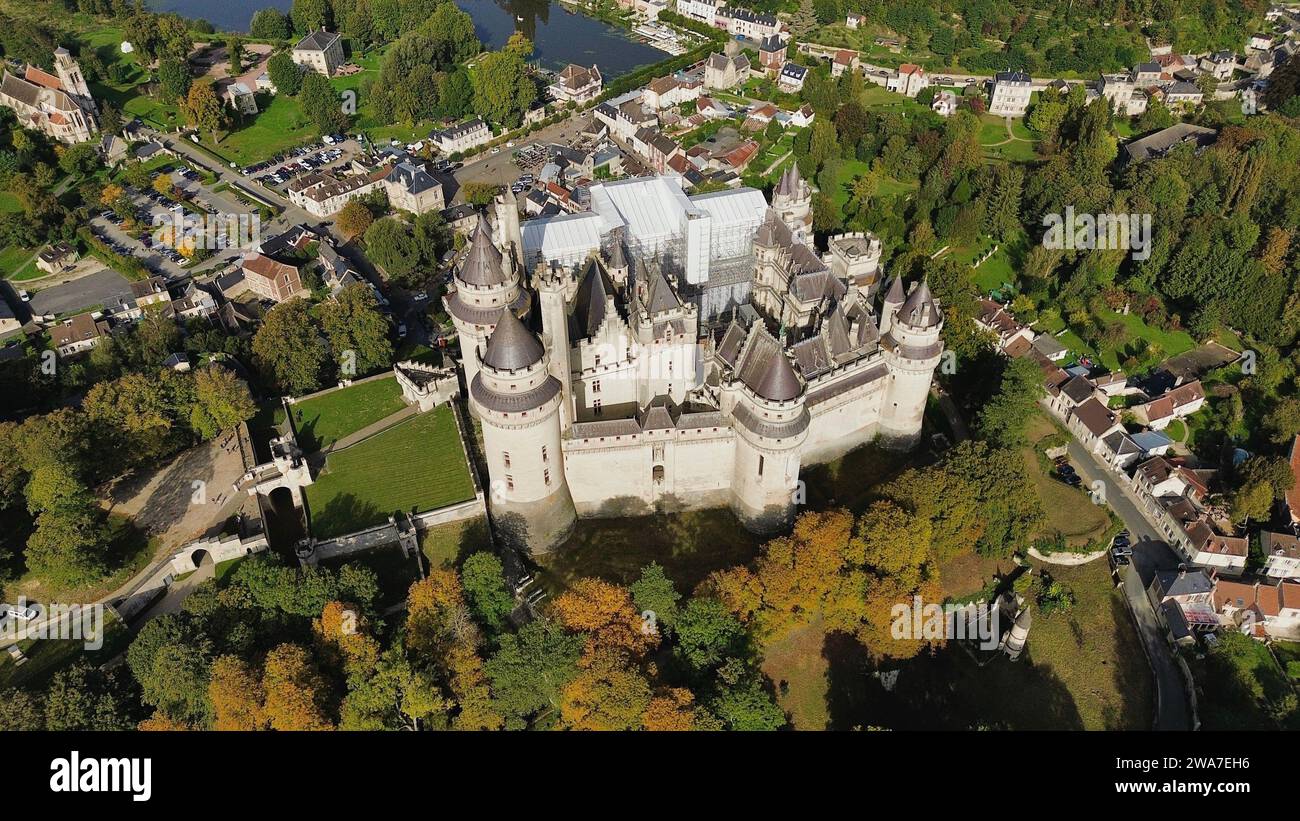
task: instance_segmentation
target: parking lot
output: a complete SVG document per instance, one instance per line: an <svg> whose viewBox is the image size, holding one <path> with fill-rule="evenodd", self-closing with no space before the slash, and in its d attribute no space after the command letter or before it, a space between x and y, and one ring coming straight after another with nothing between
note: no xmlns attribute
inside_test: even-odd
<svg viewBox="0 0 1300 821"><path fill-rule="evenodd" d="M265 187L280 191L295 178L311 173L328 170L345 165L363 149L356 139L346 138L342 135L332 135L329 142L323 141L278 155L266 161L238 170L241 175Z"/></svg>
<svg viewBox="0 0 1300 821"><path fill-rule="evenodd" d="M28 307L34 316L66 314L113 304L122 298L132 301L133 297L129 281L119 273L104 268L98 272L33 292Z"/></svg>

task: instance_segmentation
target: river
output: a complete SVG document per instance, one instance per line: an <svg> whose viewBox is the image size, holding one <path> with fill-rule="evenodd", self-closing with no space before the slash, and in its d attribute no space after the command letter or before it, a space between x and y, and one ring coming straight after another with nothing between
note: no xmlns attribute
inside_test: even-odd
<svg viewBox="0 0 1300 821"><path fill-rule="evenodd" d="M571 10L552 0L454 0L473 18L477 35L488 49L498 49L516 31L521 31L535 46L534 59L547 69L557 70L567 64L598 65L607 80L667 57L665 53L635 40L626 30ZM147 0L150 7L160 11L172 11L190 18L204 18L223 31L246 31L253 13L260 8L275 7L288 11L293 0L229 0L214 6L207 0Z"/></svg>

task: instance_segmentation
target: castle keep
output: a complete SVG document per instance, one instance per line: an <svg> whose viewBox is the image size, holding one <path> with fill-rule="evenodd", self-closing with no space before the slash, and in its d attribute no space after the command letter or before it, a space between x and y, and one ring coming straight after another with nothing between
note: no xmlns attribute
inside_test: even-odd
<svg viewBox="0 0 1300 821"><path fill-rule="evenodd" d="M811 248L810 189L793 167L779 182L772 207L752 188L687 197L676 178L654 176L592 186L592 211L520 224L517 203L509 191L497 200L493 234L481 219L444 302L459 334L470 406L482 426L493 516L533 550L546 550L566 535L576 516L616 516L728 504L752 530L770 531L787 521L796 505L800 468L837 457L878 437L887 447L910 448L918 441L930 382L941 357L943 314L925 282L879 288L880 243L868 234L833 236L824 259Z"/></svg>

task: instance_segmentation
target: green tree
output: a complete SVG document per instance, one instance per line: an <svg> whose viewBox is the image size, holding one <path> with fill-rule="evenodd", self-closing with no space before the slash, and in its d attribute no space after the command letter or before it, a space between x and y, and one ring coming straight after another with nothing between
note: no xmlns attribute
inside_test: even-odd
<svg viewBox="0 0 1300 821"><path fill-rule="evenodd" d="M344 111L339 97L325 77L315 72L306 72L303 77L300 91L298 96L303 112L321 134L326 134L346 130L350 123L350 117Z"/></svg>
<svg viewBox="0 0 1300 821"><path fill-rule="evenodd" d="M200 130L206 130L215 137L216 133L226 127L228 121L227 110L215 93L212 82L206 79L192 84L184 100L180 106L188 126Z"/></svg>
<svg viewBox="0 0 1300 821"><path fill-rule="evenodd" d="M319 330L309 313L309 304L296 297L269 310L253 340L254 361L265 377L281 390L300 395L314 390L320 386L327 357L324 347L320 341Z"/></svg>
<svg viewBox="0 0 1300 821"><path fill-rule="evenodd" d="M523 114L529 109L536 98L536 87L528 74L526 64L517 53L510 51L499 51L483 55L478 61L471 80L474 91L474 107L476 112L491 121L501 123L510 128L517 127L522 121Z"/></svg>
<svg viewBox="0 0 1300 821"><path fill-rule="evenodd" d="M167 59L160 62L158 68L158 78L164 101L171 102L184 100L188 94L193 81L187 61L174 59Z"/></svg>
<svg viewBox="0 0 1300 821"><path fill-rule="evenodd" d="M204 439L214 438L218 433L231 430L240 423L252 418L257 410L247 385L232 371L215 363L195 373L195 403L190 415L190 426Z"/></svg>
<svg viewBox="0 0 1300 821"><path fill-rule="evenodd" d="M505 628L509 615L514 608L514 598L506 587L500 560L492 553L481 551L467 557L461 569L461 579L471 612L490 634L499 633Z"/></svg>
<svg viewBox="0 0 1300 821"><path fill-rule="evenodd" d="M293 0L290 15L296 33L304 35L319 29L329 28L331 21L329 0Z"/></svg>
<svg viewBox="0 0 1300 821"><path fill-rule="evenodd" d="M654 619L657 624L662 624L671 629L677 620L678 610L678 602L681 596L676 590L672 582L666 575L662 566L654 561L642 568L639 579L629 586L636 607L643 612L648 611L654 613Z"/></svg>
<svg viewBox="0 0 1300 821"><path fill-rule="evenodd" d="M367 252L370 258L390 275L400 280L404 280L415 272L420 258L419 250L407 226L400 220L389 216L375 221L365 232L365 241Z"/></svg>
<svg viewBox="0 0 1300 821"><path fill-rule="evenodd" d="M271 57L267 63L269 79L275 87L278 93L290 96L296 96L302 88L304 73L302 67L295 63L287 52L279 52Z"/></svg>
<svg viewBox="0 0 1300 821"><path fill-rule="evenodd" d="M283 40L288 39L291 33L291 22L285 14L276 8L267 8L256 11L252 16L249 28L249 32L252 37L260 39Z"/></svg>
<svg viewBox="0 0 1300 821"><path fill-rule="evenodd" d="M353 283L342 289L333 298L321 304L320 319L336 364L345 370L344 375L349 378L367 374L378 368L390 366L392 359L392 347L388 338L389 322L378 309L378 304L372 290L364 283Z"/></svg>

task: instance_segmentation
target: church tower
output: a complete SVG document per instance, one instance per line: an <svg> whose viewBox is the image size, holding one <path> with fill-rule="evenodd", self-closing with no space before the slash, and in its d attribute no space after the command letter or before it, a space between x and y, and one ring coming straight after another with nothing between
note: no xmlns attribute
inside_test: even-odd
<svg viewBox="0 0 1300 821"><path fill-rule="evenodd" d="M882 324L881 348L889 374L881 409L880 432L882 444L895 449L910 449L919 441L926 402L934 372L939 363L943 350L940 334L943 324L942 314L925 281L915 286L901 306L893 310L890 301L902 284L896 279L886 300Z"/></svg>
<svg viewBox="0 0 1300 821"><path fill-rule="evenodd" d="M93 129L97 129L98 112L87 83L79 65L66 48L60 47L54 51L54 67L62 89L73 98L91 123Z"/></svg>
<svg viewBox="0 0 1300 821"><path fill-rule="evenodd" d="M480 216L467 254L453 275L453 288L444 298L444 304L457 331L467 387L472 382L487 340L504 308L521 317L527 315L531 306L531 297L521 284L519 271L512 256L506 256L493 244L485 224L485 217Z"/></svg>
<svg viewBox="0 0 1300 821"><path fill-rule="evenodd" d="M502 536L531 552L546 552L566 538L577 516L565 475L561 428L562 385L548 370L548 355L543 345L509 309L503 309L481 355L469 389L470 406L480 420L489 477L489 509Z"/></svg>

